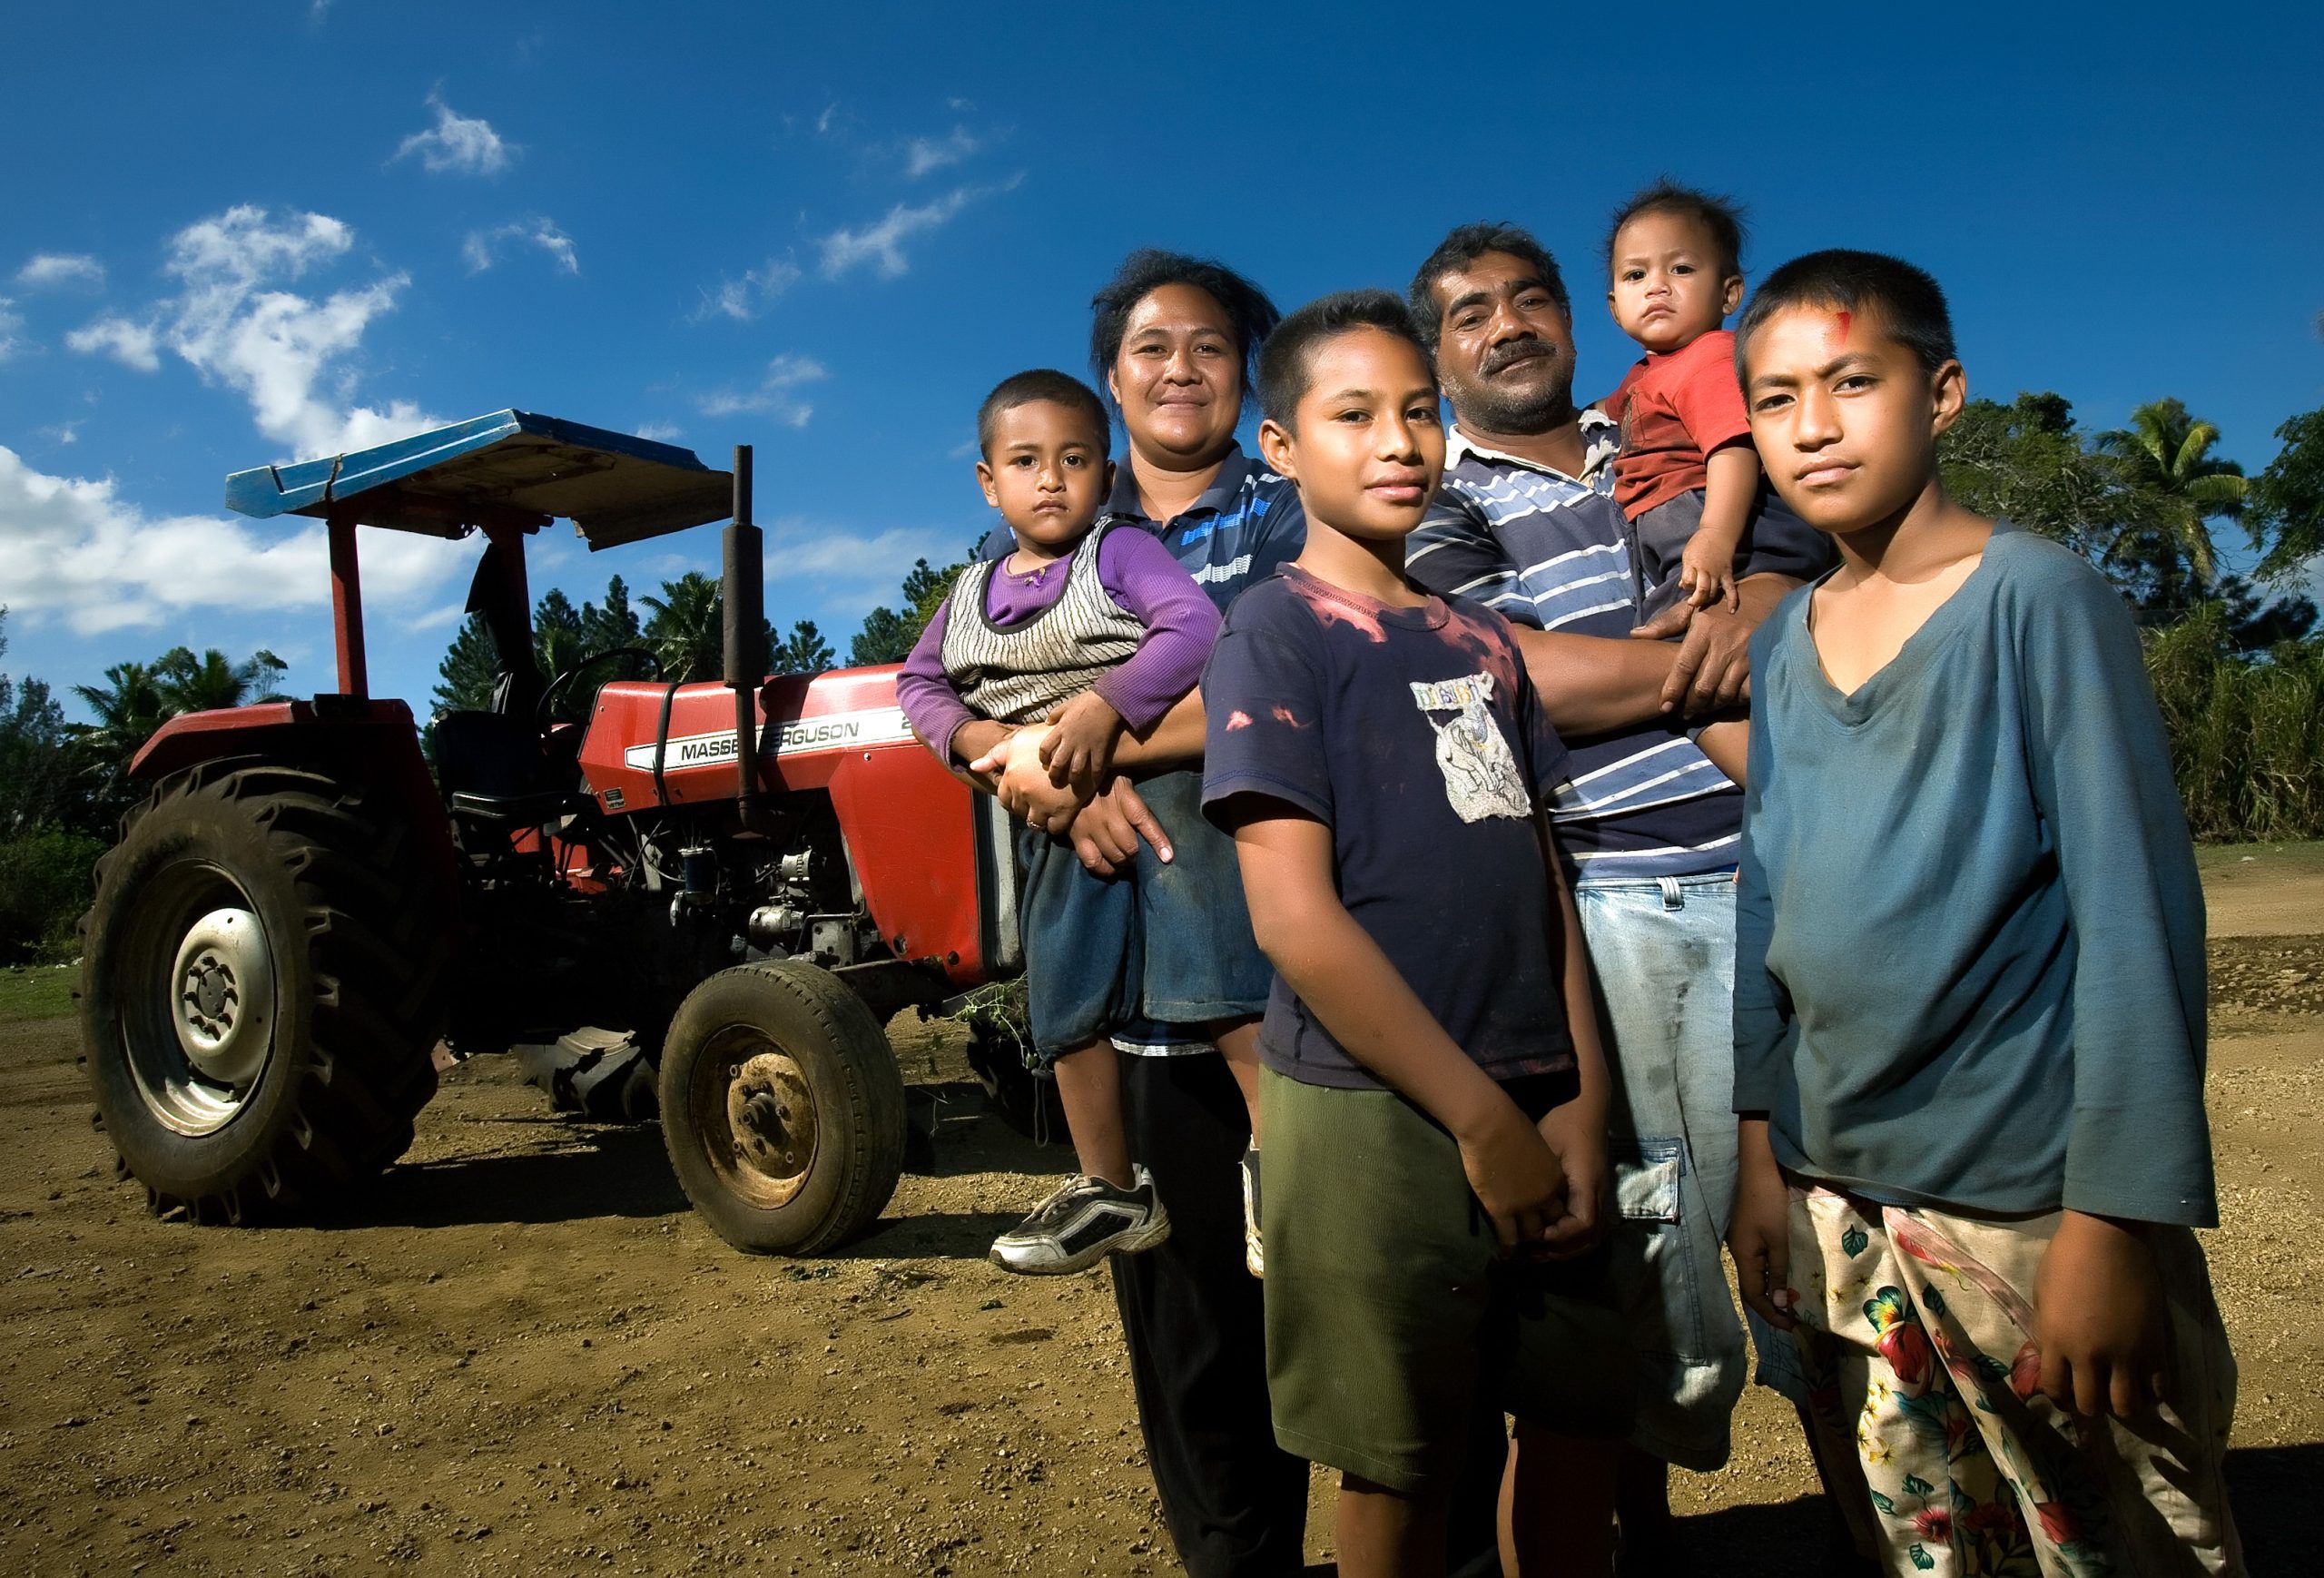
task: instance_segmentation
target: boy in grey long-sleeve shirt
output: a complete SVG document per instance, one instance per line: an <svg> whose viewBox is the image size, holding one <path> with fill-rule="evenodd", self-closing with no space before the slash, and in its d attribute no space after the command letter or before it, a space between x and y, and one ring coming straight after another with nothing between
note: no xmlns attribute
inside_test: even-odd
<svg viewBox="0 0 2324 1578"><path fill-rule="evenodd" d="M1856 1516L1895 1571L1997 1571L2038 1558L2044 1572L2233 1573L2242 1565L2219 1472L2232 1408L2233 1370L2191 1228L2217 1222L2201 1082L2204 1043L2203 907L2162 729L2127 610L2094 570L2065 548L1954 505L1936 478L1935 444L1965 396L1941 291L1920 270L1872 253L1832 251L1796 260L1763 283L1738 333L1738 365L1757 444L1785 501L1838 544L1842 566L1784 603L1758 634L1738 922L1736 1098L1742 1162L1730 1240L1746 1300L1798 1337L1823 1432L1863 1461L1870 1502Z"/></svg>

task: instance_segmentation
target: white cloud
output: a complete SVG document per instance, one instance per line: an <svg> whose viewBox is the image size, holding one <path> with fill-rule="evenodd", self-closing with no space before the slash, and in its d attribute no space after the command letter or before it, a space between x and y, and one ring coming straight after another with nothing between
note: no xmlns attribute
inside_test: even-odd
<svg viewBox="0 0 2324 1578"><path fill-rule="evenodd" d="M68 421L43 428L39 430L61 447L73 445L78 441L78 422Z"/></svg>
<svg viewBox="0 0 2324 1578"><path fill-rule="evenodd" d="M65 340L69 348L81 353L106 353L139 371L158 371L157 332L153 325L111 316L68 333Z"/></svg>
<svg viewBox="0 0 2324 1578"><path fill-rule="evenodd" d="M801 268L788 258L771 258L761 268L746 271L740 280L723 280L715 291L704 291L703 304L693 317L696 321L720 314L743 322L752 321L802 276Z"/></svg>
<svg viewBox="0 0 2324 1578"><path fill-rule="evenodd" d="M403 629L416 633L449 627L459 623L466 614L465 599L424 611L404 621Z"/></svg>
<svg viewBox="0 0 2324 1578"><path fill-rule="evenodd" d="M471 231L463 242L462 255L471 273L485 271L495 263L499 247L506 242L516 241L536 245L547 252L562 271L576 275L579 271L573 241L547 219L537 219L504 224L488 231Z"/></svg>
<svg viewBox="0 0 2324 1578"><path fill-rule="evenodd" d="M23 327L24 321L21 315L13 310L13 301L9 298L0 296L0 363L8 360L22 345L17 334Z"/></svg>
<svg viewBox="0 0 2324 1578"><path fill-rule="evenodd" d="M25 465L16 452L0 445L0 554L10 565L7 593L11 611L34 621L61 617L78 635L155 625L191 607L220 607L243 611L329 606L328 549L321 524L297 518L252 529L229 518L194 516L153 518L118 498L112 480L49 476ZM465 565L465 557L433 539L392 531L366 534L362 564L366 596L389 605L425 594Z"/></svg>
<svg viewBox="0 0 2324 1578"><path fill-rule="evenodd" d="M17 284L27 289L46 289L68 284L102 286L105 280L105 270L96 259L87 255L38 254L26 262L15 276Z"/></svg>
<svg viewBox="0 0 2324 1578"><path fill-rule="evenodd" d="M318 301L276 287L350 251L354 233L340 220L315 213L291 214L277 225L263 209L243 204L188 227L171 240L166 269L182 281L182 293L158 304L142 320L109 316L67 337L76 351L105 351L143 371L157 368L156 344L164 344L210 380L239 390L250 400L258 429L300 459L369 447L441 423L409 401L341 409L355 378L344 360L354 352L370 321L390 311L409 279L401 272Z"/></svg>
<svg viewBox="0 0 2324 1578"><path fill-rule="evenodd" d="M868 262L880 278L896 278L908 271L910 265L901 245L909 237L940 227L974 202L996 193L1011 190L1022 180L1021 173L997 187L963 186L925 205L897 204L880 222L861 230L838 230L821 241L821 272L825 279L839 279Z"/></svg>
<svg viewBox="0 0 2324 1578"><path fill-rule="evenodd" d="M684 436L684 429L675 424L661 422L642 422L634 425L630 429L635 436L655 441L670 442Z"/></svg>
<svg viewBox="0 0 2324 1578"><path fill-rule="evenodd" d="M917 179L933 172L965 161L980 149L981 143L963 127L956 126L947 136L938 139L912 138L905 147L905 174L908 179Z"/></svg>
<svg viewBox="0 0 2324 1578"><path fill-rule="evenodd" d="M428 172L490 175L505 170L520 149L502 139L484 119L459 115L433 93L425 103L435 111L437 121L433 127L404 138L389 163L417 154Z"/></svg>
<svg viewBox="0 0 2324 1578"><path fill-rule="evenodd" d="M854 528L788 518L767 528L766 575L769 585L811 582L822 590L823 606L838 613L858 616L893 599L903 577L916 560L924 557L935 564L949 563L967 531L892 528L866 538Z"/></svg>
<svg viewBox="0 0 2324 1578"><path fill-rule="evenodd" d="M696 403L705 415L719 417L745 412L760 412L793 427L804 427L812 414L812 407L796 397L800 387L824 379L827 370L810 358L783 354L773 358L758 388L748 391L727 390L699 397Z"/></svg>

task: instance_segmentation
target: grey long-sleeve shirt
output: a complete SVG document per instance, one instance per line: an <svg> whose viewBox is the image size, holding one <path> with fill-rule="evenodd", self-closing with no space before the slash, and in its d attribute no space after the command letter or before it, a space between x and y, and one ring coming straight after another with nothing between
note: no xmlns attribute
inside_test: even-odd
<svg viewBox="0 0 2324 1578"><path fill-rule="evenodd" d="M2187 831L2134 628L2116 593L2071 551L2004 524L1996 528L1979 566L1884 669L1846 696L1824 676L1807 626L1810 587L1790 597L1756 634L1736 968L1737 1111L1768 1113L1775 1154L1787 1168L1882 1198L2006 1215L2060 1209L2205 1227L2218 1219L2201 1081L2205 1036L2204 912Z"/></svg>

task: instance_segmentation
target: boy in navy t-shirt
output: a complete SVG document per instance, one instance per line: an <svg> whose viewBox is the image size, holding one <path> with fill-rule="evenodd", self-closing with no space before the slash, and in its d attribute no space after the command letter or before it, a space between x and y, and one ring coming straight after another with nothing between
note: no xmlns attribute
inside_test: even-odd
<svg viewBox="0 0 2324 1578"><path fill-rule="evenodd" d="M1435 379L1400 301L1376 291L1327 298L1285 320L1261 352L1262 449L1273 469L1297 481L1310 528L1298 560L1236 600L1206 672L1206 811L1233 832L1258 942L1279 972L1260 1033L1268 1172L1263 1202L1269 1391L1282 1445L1342 1471L1337 1546L1343 1573L1443 1572L1447 1499L1481 1396L1520 1417L1512 1536L1527 1550L1551 1532L1604 1546L1613 1455L1630 1396L1615 1317L1556 1285L1589 1285L1580 1267L1551 1266L1593 1247L1603 1213L1607 1084L1586 962L1570 894L1548 853L1542 806L1568 770L1505 622L1480 606L1429 596L1403 577L1403 546L1436 491L1445 452Z"/></svg>

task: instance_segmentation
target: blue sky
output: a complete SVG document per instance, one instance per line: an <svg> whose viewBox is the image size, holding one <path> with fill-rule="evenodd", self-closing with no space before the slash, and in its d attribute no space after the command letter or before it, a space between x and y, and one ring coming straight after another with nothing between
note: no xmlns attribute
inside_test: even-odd
<svg viewBox="0 0 2324 1578"><path fill-rule="evenodd" d="M1030 364L1084 369L1088 297L1127 249L1150 243L1220 256L1290 307L1334 288L1402 284L1446 227L1473 218L1514 218L1559 252L1576 292L1584 390L1610 388L1631 354L1600 307L1602 216L1658 173L1737 194L1752 212L1751 272L1818 245L1887 249L1930 267L1950 291L1973 393L2057 389L2094 428L2171 393L2223 429L2225 452L2259 468L2284 419L2324 402L2324 226L2313 75L2324 27L2309 7L1955 7L1886 19L1687 5L1478 8L1025 7L759 5L490 7L350 0L229 5L14 7L0 73L0 604L10 606L2 669L65 685L179 644L281 653L293 692L332 685L320 528L237 520L220 506L222 475L513 405L679 441L718 465L734 441L755 443L773 617L816 619L838 647L915 557L952 558L987 523L969 474L973 405L997 378ZM375 532L365 543L373 687L425 705L478 547ZM559 526L534 540L534 585L595 598L615 571L641 591L689 567L716 573L716 528L591 557Z"/></svg>

